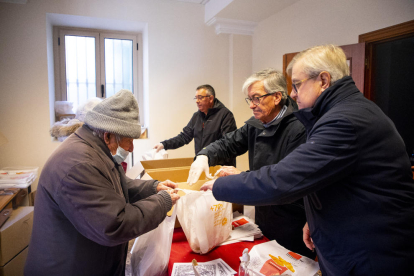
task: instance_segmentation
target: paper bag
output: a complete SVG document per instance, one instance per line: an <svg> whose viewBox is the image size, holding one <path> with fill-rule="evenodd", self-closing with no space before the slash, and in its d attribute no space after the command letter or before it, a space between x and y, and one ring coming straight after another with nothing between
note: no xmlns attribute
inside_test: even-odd
<svg viewBox="0 0 414 276"><path fill-rule="evenodd" d="M227 239L232 229L231 223L232 221L232 207L231 203L216 200L211 191L204 192L202 191L182 190L187 194L177 201L177 216L183 230L191 248L195 253L205 254L211 250L219 244Z"/></svg>

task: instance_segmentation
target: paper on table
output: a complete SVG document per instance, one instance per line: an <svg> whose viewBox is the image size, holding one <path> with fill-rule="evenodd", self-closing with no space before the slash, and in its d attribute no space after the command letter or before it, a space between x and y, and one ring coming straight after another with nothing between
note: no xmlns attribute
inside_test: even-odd
<svg viewBox="0 0 414 276"><path fill-rule="evenodd" d="M226 263L220 258L211 261L202 263L198 262L197 268L198 272L202 275L207 275L228 276L233 275L237 273ZM194 275L193 267L192 263L174 263L173 269L171 275L172 276L190 275Z"/></svg>
<svg viewBox="0 0 414 276"><path fill-rule="evenodd" d="M250 250L250 261L249 268L259 272L267 276L270 275L289 275L314 276L319 271L319 267L318 263L306 257L290 251L277 243L274 239L268 242L256 245ZM283 261L286 265L281 265L274 262L270 255Z"/></svg>
<svg viewBox="0 0 414 276"><path fill-rule="evenodd" d="M219 245L224 245L244 241L254 241L254 239L262 236L261 231L258 226L251 221L249 217L243 215L236 211L233 214L233 221L232 223L235 228L231 232L229 238L224 242Z"/></svg>

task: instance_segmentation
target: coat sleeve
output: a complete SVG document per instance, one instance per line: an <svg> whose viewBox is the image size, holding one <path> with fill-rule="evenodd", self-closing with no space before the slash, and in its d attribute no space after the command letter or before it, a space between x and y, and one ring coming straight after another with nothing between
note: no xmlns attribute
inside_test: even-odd
<svg viewBox="0 0 414 276"><path fill-rule="evenodd" d="M100 173L99 169L88 163L80 163L70 169L69 173L62 179L60 188L55 191L57 203L64 214L81 234L93 241L104 246L115 246L119 244L124 243L157 227L164 219L172 204L167 204L166 200L162 194L155 194L130 204L126 202L123 196L116 193L111 182L102 174ZM141 182L142 189L149 189L155 183L151 182Z"/></svg>
<svg viewBox="0 0 414 276"><path fill-rule="evenodd" d="M194 126L196 118L196 114L195 112L193 116L187 125L183 128L182 132L175 137L165 140L161 142L164 146L165 151L166 150L171 149L176 149L188 144L193 140L194 136Z"/></svg>
<svg viewBox="0 0 414 276"><path fill-rule="evenodd" d="M221 130L222 136L237 129L236 123L234 118L233 113L228 110L223 119Z"/></svg>
<svg viewBox="0 0 414 276"><path fill-rule="evenodd" d="M223 138L215 141L200 151L197 155L204 155L208 156L210 166L220 165L221 164L230 158L234 158L247 152L248 148L248 126L244 125L243 127L232 132L225 134Z"/></svg>
<svg viewBox="0 0 414 276"><path fill-rule="evenodd" d="M345 118L337 118L330 120L325 120L325 123L314 128L306 143L301 145L293 151L276 165L264 166L259 170L220 178L215 181L213 188L213 195L219 200L249 205L270 205L291 203L309 194L341 180L354 170L358 162L358 155L357 136L353 125Z"/></svg>
<svg viewBox="0 0 414 276"><path fill-rule="evenodd" d="M159 182L160 181L154 180L149 180L131 179L125 176L127 180L128 193L130 202L133 203L137 201L148 197L152 195L156 194L156 187Z"/></svg>

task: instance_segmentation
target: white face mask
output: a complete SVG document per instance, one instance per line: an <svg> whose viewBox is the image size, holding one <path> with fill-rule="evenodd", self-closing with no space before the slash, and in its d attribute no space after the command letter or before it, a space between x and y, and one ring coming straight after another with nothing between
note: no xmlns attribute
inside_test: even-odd
<svg viewBox="0 0 414 276"><path fill-rule="evenodd" d="M129 153L130 152L123 149L123 148L118 145L117 151L115 155L112 155L115 161L119 164L121 164L127 157Z"/></svg>

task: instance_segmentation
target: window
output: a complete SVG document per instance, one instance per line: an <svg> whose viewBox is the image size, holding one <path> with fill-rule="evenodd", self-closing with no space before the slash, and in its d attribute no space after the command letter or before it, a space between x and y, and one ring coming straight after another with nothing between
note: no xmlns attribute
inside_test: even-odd
<svg viewBox="0 0 414 276"><path fill-rule="evenodd" d="M57 56L59 60L55 62L55 71L59 77L59 82L55 84L56 90L56 100L68 101L73 102L74 110L89 99L95 97L105 98L113 95L121 89L127 89L132 91L138 99L138 84L139 74L142 74L142 69L138 68L140 34L134 33L111 33L107 31L82 29L66 28L59 27L56 30L58 45L58 52Z"/></svg>

